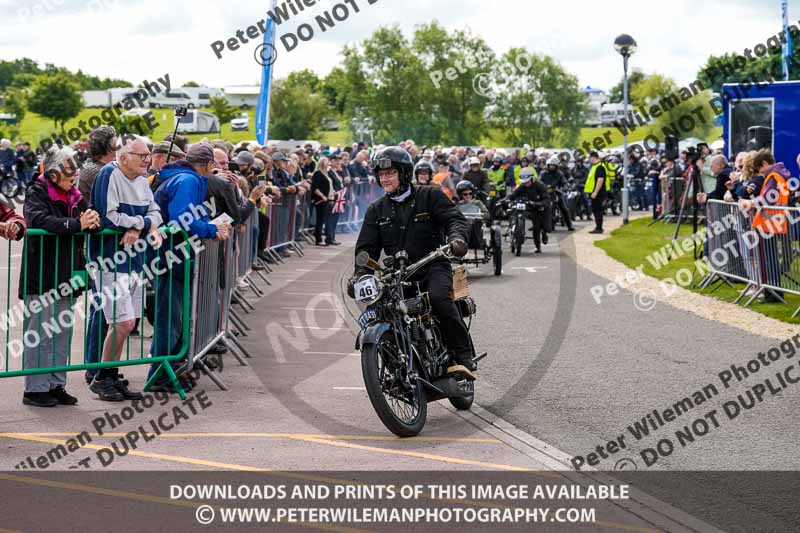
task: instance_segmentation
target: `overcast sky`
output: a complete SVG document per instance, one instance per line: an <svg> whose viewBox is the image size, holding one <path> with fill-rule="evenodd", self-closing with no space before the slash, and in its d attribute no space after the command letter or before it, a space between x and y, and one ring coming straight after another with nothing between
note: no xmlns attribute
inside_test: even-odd
<svg viewBox="0 0 800 533"><path fill-rule="evenodd" d="M275 75L284 76L293 70L309 68L324 76L340 59L339 51L344 44L361 41L381 25L400 24L408 36L417 25L435 19L449 29L469 28L501 55L513 45L551 54L583 84L608 89L621 77L621 60L612 47L618 33L629 33L638 41L639 51L632 59L631 67L668 74L682 84L691 82L709 55L751 48L781 30L780 0L676 0L655 2L560 0L546 2L527 0L373 0L353 0L361 10L322 34L314 23L314 17L338 4L339 0L318 0L317 4L277 28L279 37L307 21L318 31L309 42L301 42L295 50L287 53L279 41ZM0 0L0 59L28 57L104 77L123 78L135 83L169 73L174 86L192 80L214 87L260 83L260 67L252 58L257 43L252 41L234 52L225 49L221 60L214 56L210 43L225 40L263 18L271 0L251 2L228 2L217 0ZM789 0L790 24L800 19L800 0Z"/></svg>

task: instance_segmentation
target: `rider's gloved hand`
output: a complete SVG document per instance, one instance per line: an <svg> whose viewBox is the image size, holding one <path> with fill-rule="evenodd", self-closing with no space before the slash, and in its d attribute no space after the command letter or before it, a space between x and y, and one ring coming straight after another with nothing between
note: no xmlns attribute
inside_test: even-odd
<svg viewBox="0 0 800 533"><path fill-rule="evenodd" d="M450 243L453 254L457 257L464 257L468 251L468 247L466 242L460 239L453 239Z"/></svg>
<svg viewBox="0 0 800 533"><path fill-rule="evenodd" d="M347 285L347 294L351 299L355 299L354 285L358 280L362 276L369 273L367 269L357 268L354 273L348 280Z"/></svg>

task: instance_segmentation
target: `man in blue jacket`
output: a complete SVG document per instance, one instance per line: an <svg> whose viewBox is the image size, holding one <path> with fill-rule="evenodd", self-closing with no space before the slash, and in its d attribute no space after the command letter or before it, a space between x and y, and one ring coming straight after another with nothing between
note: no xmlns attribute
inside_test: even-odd
<svg viewBox="0 0 800 533"><path fill-rule="evenodd" d="M204 142L189 146L185 160L167 165L160 172L162 182L155 194L155 201L159 206L166 222L171 225L177 225L191 235L201 239L226 240L230 235L230 224L213 224L204 205L207 191L208 178L215 167L213 148ZM191 284L191 279L185 280L183 274L183 265L158 280L156 309L158 310L151 353L153 357L175 355L180 351L182 340L182 322L189 317L183 317L184 286L187 282ZM153 391L173 392L167 376L160 376L151 387ZM176 236L160 248L166 252L188 245ZM149 377L159 368L160 364L151 365ZM191 388L191 384L182 380L180 385L186 390Z"/></svg>

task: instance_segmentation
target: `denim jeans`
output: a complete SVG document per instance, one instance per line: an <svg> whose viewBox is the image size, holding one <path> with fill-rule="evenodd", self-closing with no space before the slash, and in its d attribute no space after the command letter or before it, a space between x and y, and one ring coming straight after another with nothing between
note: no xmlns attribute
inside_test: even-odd
<svg viewBox="0 0 800 533"><path fill-rule="evenodd" d="M101 357L103 344L108 332L108 326L102 308L98 306L99 300L99 294L96 290L93 279L90 276L88 280L89 288L90 289L86 296L89 300L89 317L86 334L85 351L85 363L96 363L100 361ZM97 369L90 369L86 371L88 376L94 377L98 371Z"/></svg>
<svg viewBox="0 0 800 533"><path fill-rule="evenodd" d="M174 355L179 352L182 342L182 329L184 320L190 320L189 316L183 317L183 301L184 283L190 283L189 291L191 295L191 281L184 281L182 275L173 275L170 283L169 273L158 277L158 286L156 292L155 322L153 340L151 347L152 357ZM149 379L162 363L153 363L148 373ZM172 368L177 368L181 360L171 362Z"/></svg>

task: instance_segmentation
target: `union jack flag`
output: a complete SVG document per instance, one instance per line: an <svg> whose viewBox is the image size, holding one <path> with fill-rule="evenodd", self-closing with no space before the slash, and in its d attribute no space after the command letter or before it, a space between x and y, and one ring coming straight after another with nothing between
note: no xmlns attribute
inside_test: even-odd
<svg viewBox="0 0 800 533"><path fill-rule="evenodd" d="M346 201L345 196L345 189L340 190L336 192L336 199L332 211L333 214L337 214L344 213Z"/></svg>

